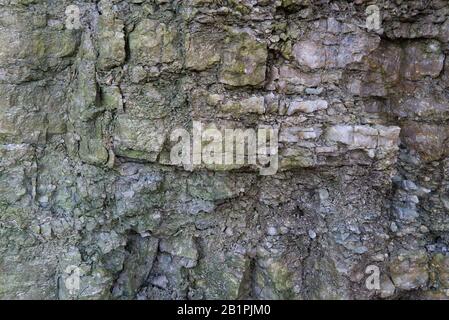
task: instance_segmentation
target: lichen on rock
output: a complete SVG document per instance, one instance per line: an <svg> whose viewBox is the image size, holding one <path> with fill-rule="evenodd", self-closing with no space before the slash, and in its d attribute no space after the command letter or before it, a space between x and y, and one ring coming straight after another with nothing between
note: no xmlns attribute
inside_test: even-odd
<svg viewBox="0 0 449 320"><path fill-rule="evenodd" d="M252 0L226 1L202 0L112 0L90 1L13 0L0 3L0 299L439 299L449 299L449 265L449 4L442 0L383 1L380 29L367 25L367 1ZM195 148L214 145L212 140L193 141L196 122L216 131L273 129L277 135L253 145L260 156L263 149L278 160L275 171L267 175L259 173L269 162L221 163L188 164L171 162L174 130L187 134L192 157L203 154ZM368 285L378 272L379 288ZM251 139L243 136L240 152Z"/></svg>

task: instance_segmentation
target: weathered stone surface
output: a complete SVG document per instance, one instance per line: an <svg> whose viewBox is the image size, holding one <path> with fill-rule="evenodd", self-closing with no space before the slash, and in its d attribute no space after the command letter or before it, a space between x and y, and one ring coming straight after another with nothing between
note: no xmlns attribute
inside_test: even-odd
<svg viewBox="0 0 449 320"><path fill-rule="evenodd" d="M392 107L392 113L396 115L401 118L404 118L412 120L430 120L443 121L447 119L449 111L449 104L445 101L431 97L418 99L413 97L409 97L395 103Z"/></svg>
<svg viewBox="0 0 449 320"><path fill-rule="evenodd" d="M393 283L397 287L404 290L412 290L417 289L426 285L429 279L427 254L424 252L421 251L417 252L409 252L402 254L395 258L395 259L390 266L390 270Z"/></svg>
<svg viewBox="0 0 449 320"><path fill-rule="evenodd" d="M311 101L292 101L289 106L287 113L289 115L293 115L297 113L312 113L316 111L328 109L328 102L324 100L313 100Z"/></svg>
<svg viewBox="0 0 449 320"><path fill-rule="evenodd" d="M125 47L125 36L123 30L124 26L122 21L113 17L105 15L101 15L99 22L99 49L98 66L102 69L109 69L113 67L120 66L124 61L126 56Z"/></svg>
<svg viewBox="0 0 449 320"><path fill-rule="evenodd" d="M393 149L393 150L397 148L400 130L400 127L385 127L381 126L377 127L365 126L356 126L338 125L332 127L327 130L326 136L329 141L341 143L347 145L353 149L374 149L378 148Z"/></svg>
<svg viewBox="0 0 449 320"><path fill-rule="evenodd" d="M265 79L266 69L267 51L266 44L265 44L246 31L233 30L226 39L219 79L221 83L233 86L261 86Z"/></svg>
<svg viewBox="0 0 449 320"><path fill-rule="evenodd" d="M195 33L187 35L185 45L186 51L185 62L186 68L191 69L197 71L203 71L212 66L220 61L221 57L220 39L211 38L211 35L206 33Z"/></svg>
<svg viewBox="0 0 449 320"><path fill-rule="evenodd" d="M169 0L105 0L97 1L3 0L0 5L0 299L448 299L449 211L448 47L449 7L446 0L384 1L381 7L381 29L371 30L366 25L368 1L250 0L228 1L200 0L179 1ZM170 161L170 151L177 142L169 139L175 128L190 137L185 144L198 157L198 147L211 147L212 141L193 141L192 123L201 122L206 130L275 128L275 147L269 148L268 141L257 141L257 162L238 164L180 164ZM380 288L370 289L366 281L376 266L379 271ZM262 156L264 150L279 157L268 164ZM260 170L275 164L276 170L265 176ZM246 148L244 140L237 153Z"/></svg>
<svg viewBox="0 0 449 320"><path fill-rule="evenodd" d="M80 142L79 154L81 159L89 163L95 164L99 165L104 164L108 161L109 154L102 141L97 139L82 139Z"/></svg>
<svg viewBox="0 0 449 320"><path fill-rule="evenodd" d="M136 293L145 283L151 271L152 266L157 254L159 241L157 239L150 237L143 238L137 235L133 235L130 239L128 244L129 250L124 262L122 270L112 290L112 295L115 297L126 298L131 299L136 298Z"/></svg>
<svg viewBox="0 0 449 320"><path fill-rule="evenodd" d="M445 56L441 50L441 45L436 41L428 41L423 43L419 42L413 42L407 45L404 50L405 58L404 77L409 80L418 80L427 76L434 77L438 77L443 68Z"/></svg>
<svg viewBox="0 0 449 320"><path fill-rule="evenodd" d="M138 23L134 29L129 35L129 46L131 59L137 63L152 66L162 63L172 62L175 58L176 54L176 50L174 46L175 31L163 23L150 19L144 19Z"/></svg>
<svg viewBox="0 0 449 320"><path fill-rule="evenodd" d="M263 96L255 97L252 97L238 101L228 101L224 102L222 106L222 110L227 113L231 113L236 115L248 113L263 114L265 113L265 100Z"/></svg>
<svg viewBox="0 0 449 320"><path fill-rule="evenodd" d="M138 120L130 118L125 115L121 115L117 121L117 125L115 130L114 141L115 151L117 155L138 159L145 159L151 161L156 161L164 143L165 139L165 133L163 127L160 122L147 120Z"/></svg>
<svg viewBox="0 0 449 320"><path fill-rule="evenodd" d="M403 141L406 146L415 151L426 161L431 161L440 159L446 156L448 151L447 146L447 140L449 136L449 129L445 126L441 127L436 125L423 124L415 122L406 122L403 127L401 135Z"/></svg>
<svg viewBox="0 0 449 320"><path fill-rule="evenodd" d="M323 131L319 128L315 128L311 127L312 128L290 127L286 127L281 130L279 140L281 142L288 142L292 143L297 142L303 140L315 139L319 138L322 132Z"/></svg>
<svg viewBox="0 0 449 320"><path fill-rule="evenodd" d="M433 278L432 280L436 282L440 288L446 289L449 288L449 257L443 254L439 253L434 256L431 262L431 264L434 268L434 273Z"/></svg>
<svg viewBox="0 0 449 320"><path fill-rule="evenodd" d="M10 83L18 83L42 79L44 76L43 71L59 70L58 64L67 65L71 62L68 58L75 53L79 44L79 38L77 34L66 30L62 31L54 30L38 30L26 32L27 31L17 31L12 28L0 28L0 43L3 47L0 56L0 81Z"/></svg>
<svg viewBox="0 0 449 320"><path fill-rule="evenodd" d="M322 80L321 74L317 73L307 73L294 68L291 66L283 65L278 69L275 67L273 67L267 87L272 90L276 90L282 93L293 94L304 93L305 88L312 87L316 87L322 84Z"/></svg>
<svg viewBox="0 0 449 320"><path fill-rule="evenodd" d="M198 258L198 252L196 248L196 245L193 238L189 237L190 236L184 237L181 236L176 238L167 240L162 240L160 244L160 249L162 252L166 252L172 255L172 256L181 257L182 263L185 268L192 268L196 266Z"/></svg>
<svg viewBox="0 0 449 320"><path fill-rule="evenodd" d="M113 111L123 111L123 98L119 87L115 86L110 86L102 88L101 92L102 98L102 105L105 109Z"/></svg>
<svg viewBox="0 0 449 320"><path fill-rule="evenodd" d="M360 79L354 79L352 83L349 84L349 88L353 94L359 95L365 97L373 96L378 97L384 97L395 90L395 87L402 78L401 68L405 55L401 46L393 42L385 41L381 41L379 47L363 58L366 65L369 69L369 72Z"/></svg>
<svg viewBox="0 0 449 320"><path fill-rule="evenodd" d="M326 64L326 51L325 47L318 43L308 40L304 40L306 41L301 41L297 43L293 46L293 54L295 58L297 63L301 66L306 66L312 69L323 68Z"/></svg>

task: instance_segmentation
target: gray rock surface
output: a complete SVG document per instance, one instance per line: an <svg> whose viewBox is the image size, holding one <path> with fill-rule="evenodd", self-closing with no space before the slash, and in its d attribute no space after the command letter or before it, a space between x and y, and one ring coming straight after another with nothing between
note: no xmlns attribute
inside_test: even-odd
<svg viewBox="0 0 449 320"><path fill-rule="evenodd" d="M377 1L229 0L100 0L0 0L0 299L430 299L449 299L449 3L443 0L381 1L382 30L367 29L365 8ZM264 177L253 166L186 167L169 162L170 134L176 128L190 129L193 121L215 124L219 127L252 128L262 125L279 128L279 172ZM380 272L380 288L366 287L367 266L376 266Z"/></svg>

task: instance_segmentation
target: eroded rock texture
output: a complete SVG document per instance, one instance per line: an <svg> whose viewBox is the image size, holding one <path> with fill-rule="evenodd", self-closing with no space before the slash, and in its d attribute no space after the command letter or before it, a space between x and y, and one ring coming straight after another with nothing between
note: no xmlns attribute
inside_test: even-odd
<svg viewBox="0 0 449 320"><path fill-rule="evenodd" d="M90 1L44 0L0 0L0 298L7 299L311 299L444 298L449 296L449 45L449 3L444 0L385 1L233 0L112 0ZM279 172L263 177L255 167L181 167L170 163L170 134L174 128L190 128L194 120L226 127L251 128L266 124L279 129ZM367 30L365 9L374 2L382 13L382 30ZM371 290L365 286L367 265L380 269L380 288ZM80 271L80 290L67 286L75 266ZM68 5L78 6L81 26L71 17L78 12Z"/></svg>

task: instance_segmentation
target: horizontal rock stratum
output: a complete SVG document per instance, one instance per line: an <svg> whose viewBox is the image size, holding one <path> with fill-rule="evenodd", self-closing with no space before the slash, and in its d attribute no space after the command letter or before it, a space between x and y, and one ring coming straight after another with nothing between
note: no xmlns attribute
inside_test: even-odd
<svg viewBox="0 0 449 320"><path fill-rule="evenodd" d="M368 7L377 1L245 0L104 0L98 1L0 0L0 299L449 299L449 4L446 0L384 1L379 6L379 26L374 29ZM224 136L227 129L240 130L249 142L251 130L270 128L277 134L268 141L257 141L253 149L276 157L276 170L262 176L260 169L268 163L182 165L172 160L173 132L179 128L194 135L195 122ZM216 150L210 137L199 142L200 150ZM244 141L236 156L245 156Z"/></svg>

